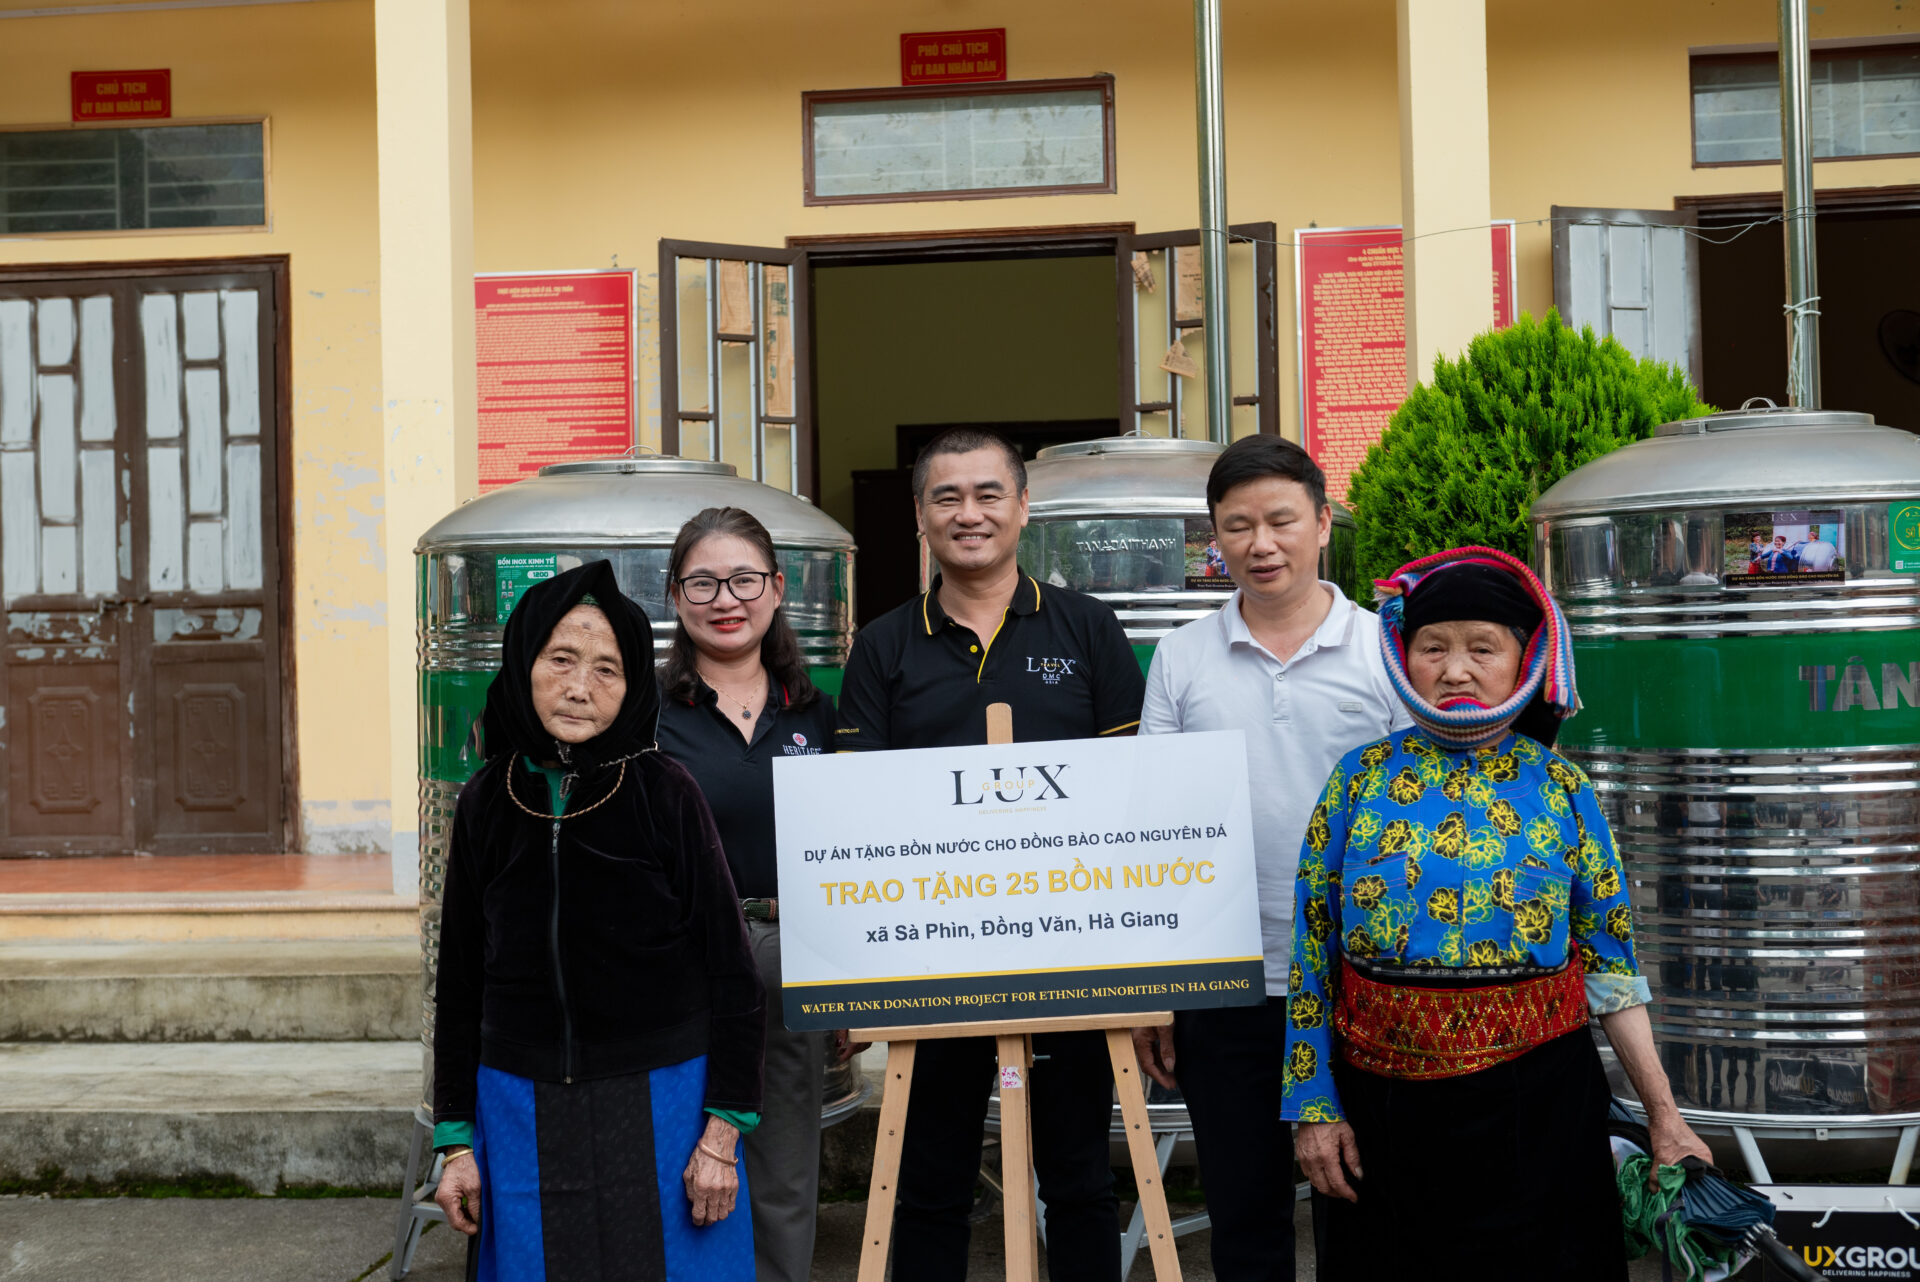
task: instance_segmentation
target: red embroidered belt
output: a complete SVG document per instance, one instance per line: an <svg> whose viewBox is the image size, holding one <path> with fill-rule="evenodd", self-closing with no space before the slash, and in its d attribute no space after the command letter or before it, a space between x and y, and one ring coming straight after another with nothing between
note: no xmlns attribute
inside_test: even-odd
<svg viewBox="0 0 1920 1282"><path fill-rule="evenodd" d="M1343 958L1334 1022L1346 1063L1377 1075L1400 1079L1434 1079L1466 1075L1512 1060L1534 1047L1584 1026L1589 1018L1582 967L1572 962L1553 974L1499 986L1464 988L1426 988L1389 984L1365 977Z"/></svg>

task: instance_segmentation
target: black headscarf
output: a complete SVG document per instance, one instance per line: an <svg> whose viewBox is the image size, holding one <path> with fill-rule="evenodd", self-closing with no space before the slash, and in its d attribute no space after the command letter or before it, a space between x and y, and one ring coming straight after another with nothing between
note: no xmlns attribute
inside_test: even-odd
<svg viewBox="0 0 1920 1282"><path fill-rule="evenodd" d="M1485 621L1529 635L1542 624L1543 612L1521 581L1512 574L1484 564L1457 561L1425 575L1412 592L1406 594L1402 616L1402 635L1410 641L1421 627L1442 622ZM1562 719L1538 692L1513 721L1511 728L1551 748L1556 740Z"/></svg>
<svg viewBox="0 0 1920 1282"><path fill-rule="evenodd" d="M1524 584L1510 573L1475 562L1457 562L1428 573L1406 597L1402 617L1402 631L1409 642L1421 627L1434 623L1461 621L1482 621L1530 633L1541 623L1542 609L1529 595Z"/></svg>
<svg viewBox="0 0 1920 1282"><path fill-rule="evenodd" d="M485 752L489 761L506 753L519 753L541 761L559 759L580 775L654 748L659 695L653 675L654 653L651 624L641 607L621 592L609 561L597 560L572 569L529 589L516 605L504 629L502 668L489 687L483 720ZM581 744L560 744L542 725L531 696L531 669L561 618L581 603L595 604L607 616L620 650L627 683L624 701L612 724L598 736Z"/></svg>

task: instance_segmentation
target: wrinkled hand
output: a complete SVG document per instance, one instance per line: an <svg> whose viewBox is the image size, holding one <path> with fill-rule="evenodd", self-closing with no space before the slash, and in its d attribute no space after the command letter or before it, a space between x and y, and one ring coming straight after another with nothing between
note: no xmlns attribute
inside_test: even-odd
<svg viewBox="0 0 1920 1282"><path fill-rule="evenodd" d="M832 1032L834 1051L834 1065L845 1063L871 1046L872 1042L855 1042L851 1040L850 1029L837 1029Z"/></svg>
<svg viewBox="0 0 1920 1282"><path fill-rule="evenodd" d="M1678 1165L1685 1156L1695 1156L1710 1165L1715 1164L1711 1150L1676 1112L1657 1117L1649 1117L1648 1126L1652 1148L1649 1181L1660 1166Z"/></svg>
<svg viewBox="0 0 1920 1282"><path fill-rule="evenodd" d="M445 1164L433 1199L446 1215L448 1224L465 1235L472 1236L479 1232L481 1179L475 1159L468 1151Z"/></svg>
<svg viewBox="0 0 1920 1282"><path fill-rule="evenodd" d="M1140 1027L1131 1030L1132 1041L1142 1071L1154 1081L1170 1089L1178 1089L1175 1077L1175 1051L1172 1025Z"/></svg>
<svg viewBox="0 0 1920 1282"><path fill-rule="evenodd" d="M683 1175L683 1180L695 1225L704 1227L724 1220L734 1211L739 1185L737 1167L734 1163L717 1160L702 1149L736 1158L739 1133L734 1127L718 1118L709 1116L704 1133L696 1144Z"/></svg>
<svg viewBox="0 0 1920 1282"><path fill-rule="evenodd" d="M1359 1202L1358 1193L1347 1180L1348 1173L1356 1181L1363 1178L1355 1134L1346 1121L1327 1123L1300 1123L1295 1139L1296 1157L1314 1188L1321 1193L1353 1202Z"/></svg>

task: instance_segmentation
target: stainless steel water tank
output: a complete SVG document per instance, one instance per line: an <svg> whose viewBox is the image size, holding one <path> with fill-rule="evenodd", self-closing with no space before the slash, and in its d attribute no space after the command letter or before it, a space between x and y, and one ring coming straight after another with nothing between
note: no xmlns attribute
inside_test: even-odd
<svg viewBox="0 0 1920 1282"><path fill-rule="evenodd" d="M852 635L853 540L844 528L802 498L738 476L729 464L664 456L625 457L550 465L535 476L487 494L454 510L423 534L417 547L420 758L420 877L426 1088L430 1099L433 995L446 867L448 826L460 788L482 763L477 729L488 686L498 668L504 622L520 592L545 577L591 560L609 559L623 590L644 608L653 624L656 652L664 655L676 628L664 587L671 545L685 521L707 507L732 506L747 510L768 527L787 581L785 606L817 685L836 694ZM835 1082L836 1099L860 1090L842 1074Z"/></svg>
<svg viewBox="0 0 1920 1282"><path fill-rule="evenodd" d="M1584 713L1567 724L1560 743L1591 775L1614 828L1633 888L1641 965L1654 990L1654 1032L1677 1098L1697 1124L1803 1145L1772 1165L1859 1166L1866 1151L1820 1140L1889 1140L1889 1125L1920 1123L1920 661L1920 439L1853 413L1764 408L1674 423L1565 477L1532 506L1535 563L1570 617Z"/></svg>
<svg viewBox="0 0 1920 1282"><path fill-rule="evenodd" d="M1206 478L1224 446L1206 441L1125 436L1047 447L1028 466L1029 524L1022 538L1021 559L1028 572L1049 583L1091 593L1113 605L1136 648L1148 654L1159 639L1180 625L1219 610L1234 587L1230 578L1203 573L1205 544L1212 531L1206 499ZM1357 537L1353 517L1341 504L1333 503L1333 532L1322 557L1321 576L1344 586L1350 580Z"/></svg>

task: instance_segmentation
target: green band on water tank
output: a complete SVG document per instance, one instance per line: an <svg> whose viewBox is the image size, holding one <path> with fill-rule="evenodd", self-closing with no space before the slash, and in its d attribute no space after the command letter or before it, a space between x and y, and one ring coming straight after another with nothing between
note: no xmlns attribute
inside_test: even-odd
<svg viewBox="0 0 1920 1282"><path fill-rule="evenodd" d="M1560 745L1578 750L1634 747L1782 750L1920 744L1920 630L1652 640L1575 639L1577 685L1584 707L1562 730Z"/></svg>

